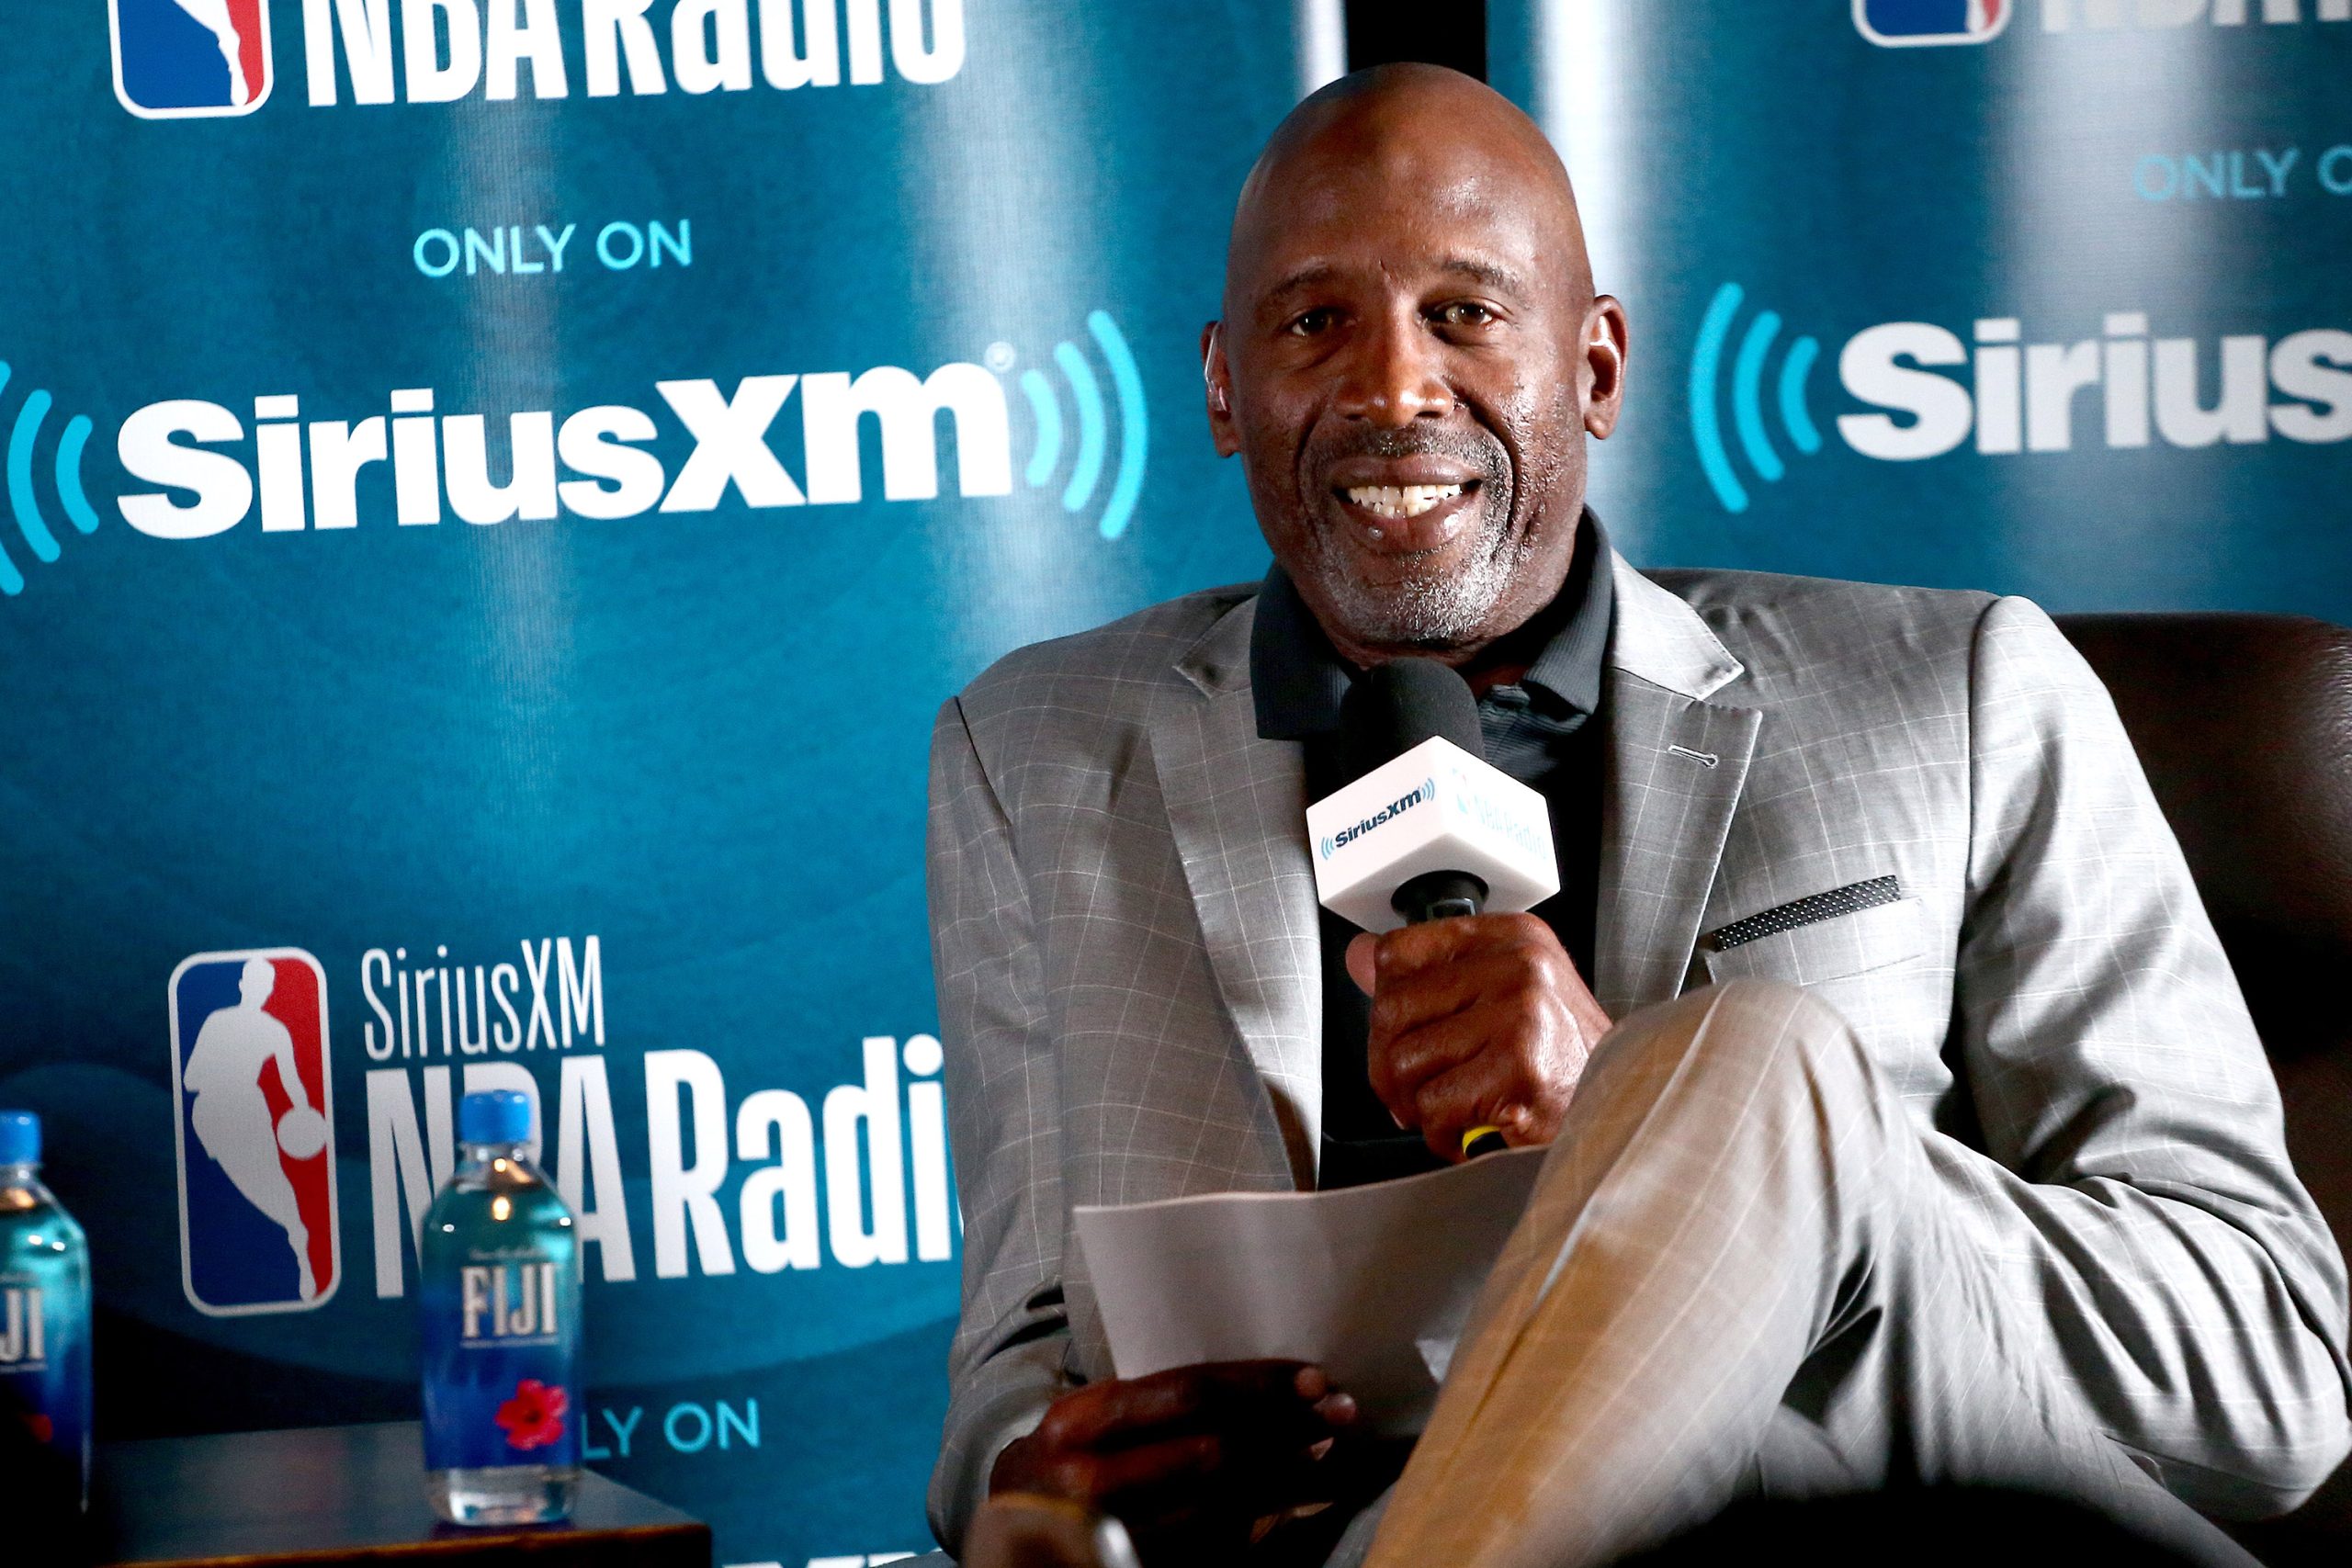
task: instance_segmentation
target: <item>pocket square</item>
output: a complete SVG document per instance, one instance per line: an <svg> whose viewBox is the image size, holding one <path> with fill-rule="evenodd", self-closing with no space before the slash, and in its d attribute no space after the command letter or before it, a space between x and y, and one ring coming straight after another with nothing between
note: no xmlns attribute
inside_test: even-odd
<svg viewBox="0 0 2352 1568"><path fill-rule="evenodd" d="M1811 895L1725 924L1701 939L1703 946L1720 952L1790 929L1898 901L1902 896L1898 876L1887 875Z"/></svg>

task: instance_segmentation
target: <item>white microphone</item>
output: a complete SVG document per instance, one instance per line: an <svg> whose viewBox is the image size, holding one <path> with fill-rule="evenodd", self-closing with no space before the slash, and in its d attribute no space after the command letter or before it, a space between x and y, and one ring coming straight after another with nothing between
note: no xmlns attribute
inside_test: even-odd
<svg viewBox="0 0 2352 1568"><path fill-rule="evenodd" d="M1365 671L1351 687L1342 709L1345 741L1353 752L1352 781L1307 807L1306 818L1319 899L1324 907L1374 933L1446 916L1528 910L1559 891L1559 873L1544 796L1485 761L1475 699L1459 673L1433 660L1397 660Z"/></svg>

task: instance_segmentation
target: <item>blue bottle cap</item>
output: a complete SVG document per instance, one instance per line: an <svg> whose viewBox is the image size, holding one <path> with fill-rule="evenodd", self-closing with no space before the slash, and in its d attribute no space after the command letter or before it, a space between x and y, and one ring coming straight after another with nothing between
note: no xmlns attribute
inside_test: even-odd
<svg viewBox="0 0 2352 1568"><path fill-rule="evenodd" d="M19 1111L0 1111L0 1165L32 1164L40 1161L41 1150L41 1132L38 1113Z"/></svg>
<svg viewBox="0 0 2352 1568"><path fill-rule="evenodd" d="M531 1103L526 1096L511 1089L464 1094L458 1107L459 1141L470 1144L508 1144L526 1141L530 1133L532 1117Z"/></svg>

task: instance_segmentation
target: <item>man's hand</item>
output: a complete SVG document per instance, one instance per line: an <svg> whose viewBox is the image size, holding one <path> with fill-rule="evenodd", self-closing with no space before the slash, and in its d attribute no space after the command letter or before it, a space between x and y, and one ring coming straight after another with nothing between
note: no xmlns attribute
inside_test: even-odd
<svg viewBox="0 0 2352 1568"><path fill-rule="evenodd" d="M1549 927L1532 914L1501 914L1442 919L1352 940L1347 953L1348 972L1372 1000L1368 1066L1371 1087L1403 1128L1421 1131L1430 1150L1448 1161L1463 1159L1462 1135L1476 1126L1494 1126L1514 1147L1548 1144L1561 1124L1589 1052L1611 1024Z"/></svg>
<svg viewBox="0 0 2352 1568"><path fill-rule="evenodd" d="M1247 1546L1258 1520L1337 1495L1325 1462L1334 1438L1355 1419L1356 1404L1317 1368L1288 1359L1191 1365L1136 1380L1111 1380L1080 1387L1053 1403L1035 1431L1006 1447L992 1470L989 1491L1038 1493L1075 1499L1120 1518L1146 1562L1228 1561Z"/></svg>

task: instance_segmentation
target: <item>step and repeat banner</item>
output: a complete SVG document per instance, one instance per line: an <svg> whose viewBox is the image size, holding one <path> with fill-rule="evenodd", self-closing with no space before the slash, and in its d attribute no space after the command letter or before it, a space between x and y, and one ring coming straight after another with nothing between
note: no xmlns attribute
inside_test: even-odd
<svg viewBox="0 0 2352 1568"><path fill-rule="evenodd" d="M544 1164L576 1207L587 1258L587 1397L571 1417L595 1467L713 1521L721 1562L858 1564L926 1548L921 1490L936 1447L959 1244L943 1117L921 859L927 727L938 702L1001 652L1264 566L1238 470L1215 461L1200 423L1197 332L1216 311L1229 204L1262 137L1301 93L1337 71L1337 3L1068 4L1066 0L82 0L8 7L0 130L0 423L6 495L0 520L1 1100L47 1118L53 1186L90 1231L97 1285L100 1437L413 1415L415 1222L452 1157L454 1098L490 1086L534 1096ZM280 1145L294 1106L325 1113L326 1146Z"/></svg>
<svg viewBox="0 0 2352 1568"><path fill-rule="evenodd" d="M1631 402L1620 433L1594 455L1596 502L1635 558L2026 592L2059 609L2245 608L2352 620L2352 550L2345 544L2352 446L2352 4L2346 0L1490 0L1492 80L1545 124L1577 180L1601 287L1625 299L1632 321Z"/></svg>

